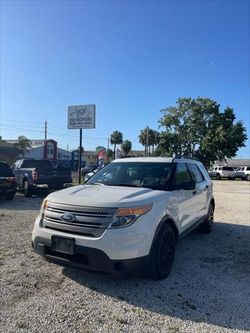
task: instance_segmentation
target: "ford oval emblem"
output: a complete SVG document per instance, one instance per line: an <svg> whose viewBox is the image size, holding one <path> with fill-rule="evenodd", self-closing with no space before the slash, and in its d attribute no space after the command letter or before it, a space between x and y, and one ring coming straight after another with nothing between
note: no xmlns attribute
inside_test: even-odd
<svg viewBox="0 0 250 333"><path fill-rule="evenodd" d="M73 214L69 213L64 213L61 217L62 220L66 222L71 222L75 221L75 216Z"/></svg>

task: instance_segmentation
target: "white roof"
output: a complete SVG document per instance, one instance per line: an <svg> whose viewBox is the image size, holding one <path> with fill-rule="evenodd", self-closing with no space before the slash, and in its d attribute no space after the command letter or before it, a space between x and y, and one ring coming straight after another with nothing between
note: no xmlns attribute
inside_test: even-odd
<svg viewBox="0 0 250 333"><path fill-rule="evenodd" d="M166 163L170 163L174 160L173 159L172 157L132 157L128 158L123 158L117 159L111 162L113 163L120 162L118 163L129 162L146 162L151 163L149 162Z"/></svg>

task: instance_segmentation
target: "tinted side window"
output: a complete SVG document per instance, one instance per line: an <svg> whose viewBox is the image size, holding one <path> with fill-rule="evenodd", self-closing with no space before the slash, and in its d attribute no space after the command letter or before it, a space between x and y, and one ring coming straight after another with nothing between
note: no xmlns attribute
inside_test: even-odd
<svg viewBox="0 0 250 333"><path fill-rule="evenodd" d="M250 171L250 167L246 167L248 168L245 170Z"/></svg>
<svg viewBox="0 0 250 333"><path fill-rule="evenodd" d="M189 170L191 173L193 179L196 183L200 183L200 182L204 181L204 178L200 171L196 165L192 163L188 163L187 165L188 165Z"/></svg>
<svg viewBox="0 0 250 333"><path fill-rule="evenodd" d="M182 188L184 184L189 183L192 181L190 174L187 168L186 164L182 163L178 163L176 167L176 171L174 183L174 188L176 189L180 189Z"/></svg>
<svg viewBox="0 0 250 333"><path fill-rule="evenodd" d="M223 170L226 171L233 171L233 168L231 167L223 167Z"/></svg>

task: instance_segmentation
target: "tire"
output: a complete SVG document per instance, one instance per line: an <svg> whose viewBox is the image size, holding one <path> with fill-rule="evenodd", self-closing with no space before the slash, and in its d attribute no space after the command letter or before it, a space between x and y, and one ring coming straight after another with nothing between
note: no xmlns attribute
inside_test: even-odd
<svg viewBox="0 0 250 333"><path fill-rule="evenodd" d="M167 224L162 227L159 232L156 240L153 247L151 256L150 261L150 268L152 277L156 280L164 279L168 276L171 270L174 261L175 251L175 243L176 245L175 233L172 227Z"/></svg>
<svg viewBox="0 0 250 333"><path fill-rule="evenodd" d="M212 230L214 219L214 207L212 203L210 203L207 216L205 220L201 225L200 227L200 231L203 233L210 233Z"/></svg>
<svg viewBox="0 0 250 333"><path fill-rule="evenodd" d="M221 178L219 174L216 174L216 180L220 180Z"/></svg>
<svg viewBox="0 0 250 333"><path fill-rule="evenodd" d="M247 181L250 181L250 175L248 174L246 178Z"/></svg>
<svg viewBox="0 0 250 333"><path fill-rule="evenodd" d="M26 179L23 183L24 196L26 197L30 197L32 196L32 192L27 180Z"/></svg>

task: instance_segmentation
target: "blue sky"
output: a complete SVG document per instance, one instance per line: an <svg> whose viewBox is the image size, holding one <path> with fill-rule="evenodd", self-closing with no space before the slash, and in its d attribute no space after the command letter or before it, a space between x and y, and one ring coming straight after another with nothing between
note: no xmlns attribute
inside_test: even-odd
<svg viewBox="0 0 250 333"><path fill-rule="evenodd" d="M250 45L250 2L245 0L231 1L133 1L1 1L1 86L0 135L5 139L16 139L18 135L24 135L31 139L44 138L44 122L47 116L48 126L48 137L58 141L59 147L73 149L79 145L79 130L67 130L67 109L68 105L89 104L96 104L96 129L83 130L83 145L86 150L93 149L99 145L107 146L107 139L114 130L123 132L123 138L132 141L134 149L143 149L138 140L139 131L147 126L158 131L158 122L161 116L160 110L175 104L178 97L208 97L217 101L221 106L221 111L227 106L233 107L238 120L243 120L250 138ZM247 147L240 150L238 156L243 157L250 157L250 147L248 139Z"/></svg>

